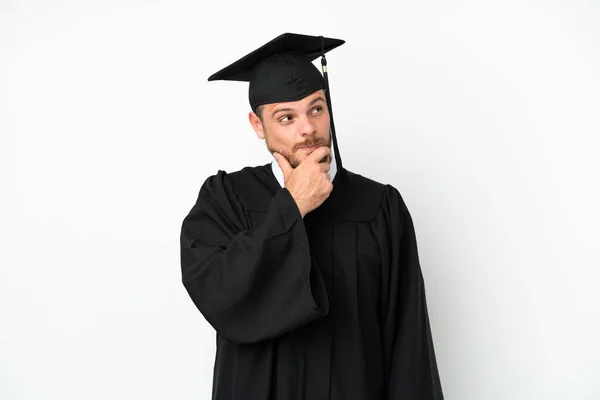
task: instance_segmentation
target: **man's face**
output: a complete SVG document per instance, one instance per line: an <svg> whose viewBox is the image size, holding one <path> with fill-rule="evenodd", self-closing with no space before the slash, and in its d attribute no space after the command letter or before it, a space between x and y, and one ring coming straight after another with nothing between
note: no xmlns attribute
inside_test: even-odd
<svg viewBox="0 0 600 400"><path fill-rule="evenodd" d="M326 146L331 147L330 124L330 118L323 90L320 90L298 101L291 102L267 104L261 107L261 119L252 111L249 116L250 121L258 137L265 140L270 153L277 152L285 157L294 168L307 158L317 147Z"/></svg>

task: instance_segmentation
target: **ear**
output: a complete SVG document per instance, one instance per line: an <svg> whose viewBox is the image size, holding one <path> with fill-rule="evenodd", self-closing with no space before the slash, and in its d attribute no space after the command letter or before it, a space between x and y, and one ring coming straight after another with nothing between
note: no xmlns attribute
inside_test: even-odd
<svg viewBox="0 0 600 400"><path fill-rule="evenodd" d="M265 138L263 125L260 119L254 112L250 112L249 115L249 121L256 134L258 138L263 139Z"/></svg>

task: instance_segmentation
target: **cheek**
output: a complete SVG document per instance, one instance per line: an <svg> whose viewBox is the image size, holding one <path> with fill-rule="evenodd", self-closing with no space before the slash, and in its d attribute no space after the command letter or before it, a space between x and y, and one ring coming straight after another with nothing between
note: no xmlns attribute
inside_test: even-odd
<svg viewBox="0 0 600 400"><path fill-rule="evenodd" d="M269 145L275 147L287 149L293 145L289 139L293 135L286 131L285 127L271 125L267 128L266 135L266 139Z"/></svg>
<svg viewBox="0 0 600 400"><path fill-rule="evenodd" d="M330 117L328 112L324 112L318 116L319 122L320 123L324 125L328 124L329 122Z"/></svg>
<svg viewBox="0 0 600 400"><path fill-rule="evenodd" d="M320 130L323 133L327 133L329 130L330 123L329 114L321 114L323 115L319 116L318 122Z"/></svg>

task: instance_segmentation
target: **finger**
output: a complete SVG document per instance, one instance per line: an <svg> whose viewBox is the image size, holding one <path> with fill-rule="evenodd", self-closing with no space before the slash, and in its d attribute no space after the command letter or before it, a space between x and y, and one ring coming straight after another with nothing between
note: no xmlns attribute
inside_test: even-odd
<svg viewBox="0 0 600 400"><path fill-rule="evenodd" d="M321 161L320 159L320 163L330 163L331 161L331 156L328 156L324 157Z"/></svg>
<svg viewBox="0 0 600 400"><path fill-rule="evenodd" d="M319 164L321 171L326 172L328 172L330 170L331 166L329 163L323 163Z"/></svg>
<svg viewBox="0 0 600 400"><path fill-rule="evenodd" d="M273 155L275 158L278 164L285 176L286 176L290 173L293 168L285 157L278 153L274 152Z"/></svg>
<svg viewBox="0 0 600 400"><path fill-rule="evenodd" d="M311 153L307 159L307 160L311 160L317 162L319 162L324 158L329 156L331 152L330 148L326 146L323 146L316 149Z"/></svg>

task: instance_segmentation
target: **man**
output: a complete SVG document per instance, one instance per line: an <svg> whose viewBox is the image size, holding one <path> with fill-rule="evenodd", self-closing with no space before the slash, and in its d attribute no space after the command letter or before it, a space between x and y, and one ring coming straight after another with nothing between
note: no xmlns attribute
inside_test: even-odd
<svg viewBox="0 0 600 400"><path fill-rule="evenodd" d="M265 140L275 159L272 163L228 174L222 171L204 181L196 203L182 223L181 256L183 283L196 306L218 333L213 385L213 400L360 399L443 400L429 324L424 288L412 219L399 193L393 186L381 184L346 170L342 164L332 119L326 69L323 77L311 61L326 52L344 43L336 39L290 34L284 34L208 78L249 81L250 122L258 137Z"/></svg>

